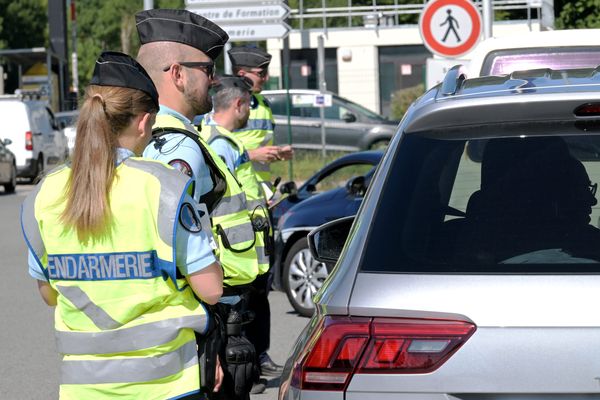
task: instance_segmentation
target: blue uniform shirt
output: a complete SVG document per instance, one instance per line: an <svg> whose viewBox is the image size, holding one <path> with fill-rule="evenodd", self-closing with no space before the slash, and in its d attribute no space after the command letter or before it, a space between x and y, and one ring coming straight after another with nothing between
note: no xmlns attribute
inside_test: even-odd
<svg viewBox="0 0 600 400"><path fill-rule="evenodd" d="M240 166L244 159L244 155L248 156L246 151L242 155L239 152L230 141L224 138L217 138L210 143L211 148L221 157L226 164L229 170L235 175L235 169ZM212 114L207 114L202 116L206 125L211 126L217 126L217 124L212 117Z"/></svg>
<svg viewBox="0 0 600 400"><path fill-rule="evenodd" d="M216 261L209 239L204 231L192 233L183 228L178 222L176 233L176 263L180 272L184 275L189 275L197 272L207 267L211 264ZM36 280L47 281L31 250L30 249L28 257L29 273ZM125 159L134 155L131 151L119 147L117 155L117 163L121 162ZM188 194L184 201L193 204L196 203Z"/></svg>
<svg viewBox="0 0 600 400"><path fill-rule="evenodd" d="M210 177L209 169L199 148L199 145L190 138L181 134L167 134L161 137L165 139L165 143L158 150L155 146L155 142L151 142L146 148L143 153L143 157L161 161L167 163L177 160L181 160L190 166L193 174L192 178L195 182L194 189L193 198L199 201L200 197L213 189L213 183ZM170 115L180 120L190 129L195 130L189 119L176 111L169 108L161 104L158 115Z"/></svg>

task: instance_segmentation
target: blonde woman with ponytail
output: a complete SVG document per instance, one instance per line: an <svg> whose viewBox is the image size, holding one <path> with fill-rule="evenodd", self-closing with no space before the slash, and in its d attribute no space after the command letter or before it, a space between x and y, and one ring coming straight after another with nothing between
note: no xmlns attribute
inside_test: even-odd
<svg viewBox="0 0 600 400"><path fill-rule="evenodd" d="M158 105L158 93L147 73L134 59L122 53L105 52L97 60L92 80L81 106L74 152L71 163L47 174L26 199L22 208L22 228L29 251L29 272L37 281L41 296L48 305L55 306L55 323L57 347L63 358L59 396L63 399L202 399L196 336L208 332L209 318L201 301L214 305L222 294L222 270L213 253L209 226L203 226L196 204L187 193L190 182L189 178L165 164L137 157L149 143ZM215 391L219 389L222 373L217 361Z"/></svg>

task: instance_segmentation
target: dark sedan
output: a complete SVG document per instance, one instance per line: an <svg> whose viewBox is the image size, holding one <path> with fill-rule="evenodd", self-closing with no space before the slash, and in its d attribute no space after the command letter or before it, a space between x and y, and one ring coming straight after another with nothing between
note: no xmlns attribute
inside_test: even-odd
<svg viewBox="0 0 600 400"><path fill-rule="evenodd" d="M312 315L314 307L312 297L321 286L328 274L326 266L314 260L308 248L306 237L310 230L327 222L338 218L355 214L360 205L371 177L383 154L381 151L366 151L346 155L334 161L319 171L299 188L297 194L292 194L273 207L273 215L277 222L275 232L275 260L273 268L275 288L285 291L291 304L297 312L305 316Z"/></svg>

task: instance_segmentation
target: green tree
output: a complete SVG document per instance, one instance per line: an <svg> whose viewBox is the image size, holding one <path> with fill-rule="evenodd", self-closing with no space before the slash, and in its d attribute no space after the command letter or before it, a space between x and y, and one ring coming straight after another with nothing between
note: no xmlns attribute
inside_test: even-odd
<svg viewBox="0 0 600 400"><path fill-rule="evenodd" d="M0 0L0 47L13 49L39 47L46 47L48 39L47 0Z"/></svg>
<svg viewBox="0 0 600 400"><path fill-rule="evenodd" d="M600 0L579 0L573 1L559 0L555 0L555 7L556 19L555 24L557 29L590 28L596 28L600 27Z"/></svg>
<svg viewBox="0 0 600 400"><path fill-rule="evenodd" d="M135 26L135 14L143 9L143 1L103 0L78 0L76 4L77 10L77 35L78 67L80 88L87 86L92 74L95 60L102 50L116 50L135 56L139 47L139 40ZM172 8L179 9L184 8L184 0L159 0L153 5L157 8Z"/></svg>

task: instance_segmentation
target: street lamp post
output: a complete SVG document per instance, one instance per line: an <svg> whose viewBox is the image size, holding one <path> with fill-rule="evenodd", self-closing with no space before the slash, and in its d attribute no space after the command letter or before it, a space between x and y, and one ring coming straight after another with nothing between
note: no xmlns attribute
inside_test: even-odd
<svg viewBox="0 0 600 400"><path fill-rule="evenodd" d="M75 0L70 0L71 25L72 45L71 61L72 69L72 93L74 94L75 102L77 101L78 93L78 87L79 83L78 78L78 70L77 47L77 34L76 11L76 5Z"/></svg>

